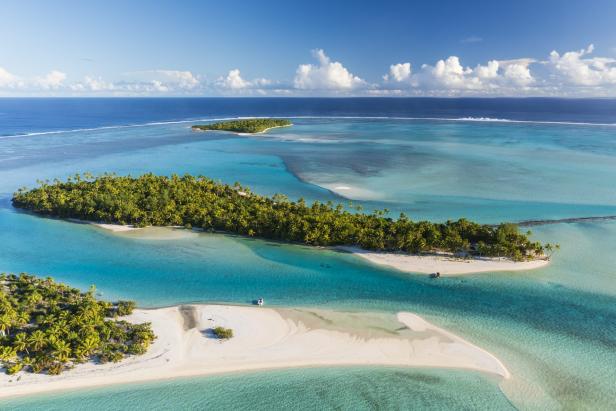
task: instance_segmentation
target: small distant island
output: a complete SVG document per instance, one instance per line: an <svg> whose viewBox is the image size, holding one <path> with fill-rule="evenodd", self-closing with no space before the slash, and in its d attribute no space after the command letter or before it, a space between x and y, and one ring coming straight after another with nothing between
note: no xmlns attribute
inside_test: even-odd
<svg viewBox="0 0 616 411"><path fill-rule="evenodd" d="M380 252L416 254L435 253L473 257L505 257L514 261L526 261L544 257L544 252L552 249L551 245L529 240L530 232L520 233L516 224L504 223L497 226L477 223L464 219L439 223L424 221L413 221L402 213L397 220L386 217L388 210L377 210L370 214L363 213L358 209L350 209L341 204L315 202L309 205L302 199L293 202L280 193L270 197L254 194L247 186L222 184L202 176L161 176L146 174L139 177L108 175L96 177L89 175L78 175L65 181L41 182L39 187L29 190L22 188L13 195L13 206L44 215L100 223L131 225L135 227L158 226L180 226L316 246L348 246Z"/></svg>
<svg viewBox="0 0 616 411"><path fill-rule="evenodd" d="M85 293L79 290L54 281L50 278L44 279L23 273L19 275L2 273L0 277L0 365L7 374L14 374L20 371L56 375L76 364L91 361L98 363L118 362L130 355L140 355L145 353L155 338L150 323L134 324L117 318L130 315L136 306L133 301L121 301L114 303L96 300L94 287Z"/></svg>
<svg viewBox="0 0 616 411"><path fill-rule="evenodd" d="M287 127L292 125L291 121L284 119L262 118L257 118L253 119L246 119L225 121L202 125L193 125L191 128L196 131L227 131L231 132L252 134L263 133L271 129L281 127Z"/></svg>

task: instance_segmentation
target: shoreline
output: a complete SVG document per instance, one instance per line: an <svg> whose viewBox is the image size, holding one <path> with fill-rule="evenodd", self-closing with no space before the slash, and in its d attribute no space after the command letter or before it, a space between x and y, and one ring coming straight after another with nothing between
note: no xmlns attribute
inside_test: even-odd
<svg viewBox="0 0 616 411"><path fill-rule="evenodd" d="M309 367L346 366L391 366L469 369L509 378L510 373L500 360L488 352L454 334L433 325L417 315L405 311L397 314L355 313L324 310L294 309L274 309L261 307L218 305L184 305L155 309L139 309L125 319L132 322L151 322L157 338L145 355L130 357L118 363L98 364L80 364L58 376L53 376L20 372L12 376L0 374L0 399L55 391L177 378L249 371ZM211 335L211 328L217 326L233 328L235 336L229 340L218 340Z"/></svg>
<svg viewBox="0 0 616 411"><path fill-rule="evenodd" d="M322 248L349 253L375 265L391 268L405 273L424 274L430 274L438 272L443 276L452 276L490 272L506 272L531 270L547 266L551 261L548 259L536 259L528 261L515 261L502 257L484 257L462 258L445 253L437 254L416 255L390 252L379 252L366 250L353 246L335 246ZM134 232L141 230L157 230L157 235L145 236L145 239L171 240L185 238L190 235L203 232L197 229L191 229L187 235L178 235L177 230L186 230L182 227L134 227L130 225L124 225L92 222L75 219L69 219L68 221L81 224L88 224L118 234Z"/></svg>
<svg viewBox="0 0 616 411"><path fill-rule="evenodd" d="M263 134L272 129L280 128L289 127L293 126L293 124L290 124L286 125L269 127L261 131L252 133L246 132L240 132L228 130L204 130L197 128L192 128L191 126L191 131L200 132L205 132L203 133L212 132L231 133L233 134L243 136L250 136L254 135Z"/></svg>
<svg viewBox="0 0 616 411"><path fill-rule="evenodd" d="M478 273L495 272L525 271L545 267L550 263L550 259L535 259L528 261L515 261L502 257L481 257L463 258L444 253L438 254L417 255L398 253L387 253L372 251L350 246L339 246L334 249L350 253L374 264L395 269L402 272L428 274L439 272L443 276L453 276Z"/></svg>
<svg viewBox="0 0 616 411"><path fill-rule="evenodd" d="M290 127L294 125L292 124L288 124L290 125L275 126L267 128L262 131L254 133L234 132L235 134L240 135L247 136L254 135L263 134L272 129Z"/></svg>

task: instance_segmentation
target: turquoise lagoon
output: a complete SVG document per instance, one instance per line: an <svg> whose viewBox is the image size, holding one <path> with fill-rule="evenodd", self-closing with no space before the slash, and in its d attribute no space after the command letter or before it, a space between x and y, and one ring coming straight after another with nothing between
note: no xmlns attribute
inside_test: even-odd
<svg viewBox="0 0 616 411"><path fill-rule="evenodd" d="M221 376L191 379L181 379L144 385L136 384L70 393L53 394L49 396L12 400L5 404L9 408L26 408L32 411L48 411L72 409L105 410L117 410L220 409L245 410L265 409L340 410L399 409L411 408L434 410L445 409L515 409L498 389L495 383L478 374L446 371L395 369L382 368L374 369L357 368L335 369L311 369L276 371L243 374L241 378L230 376Z"/></svg>
<svg viewBox="0 0 616 411"><path fill-rule="evenodd" d="M189 302L249 303L256 295L264 295L271 306L314 306L353 311L413 311L491 351L505 363L514 376L510 380L494 381L492 377L458 371L367 369L316 369L233 375L95 390L8 401L5 407L29 409L78 409L82 403L101 408L108 401L120 410L145 401L177 409L196 407L243 407L262 404L278 395L285 399L268 405L327 408L427 407L436 408L581 408L608 409L616 403L614 385L616 365L616 225L615 221L534 226L534 237L562 244L549 267L531 272L483 274L431 281L424 276L405 274L377 267L344 253L221 235L181 232L177 239L160 239L157 232L116 235L92 226L41 218L15 211L10 205L10 194L20 186L33 186L37 178L62 178L77 172L136 174L145 172L202 174L231 183L237 180L263 194L282 192L294 198L355 202L366 209L387 208L394 215L403 211L415 219L443 220L463 216L484 222L511 221L616 215L616 127L522 123L403 120L298 118L293 127L254 137L217 133L192 133L184 123L0 138L0 270L25 271L53 277L84 289L95 283L104 298L132 298L145 308Z"/></svg>

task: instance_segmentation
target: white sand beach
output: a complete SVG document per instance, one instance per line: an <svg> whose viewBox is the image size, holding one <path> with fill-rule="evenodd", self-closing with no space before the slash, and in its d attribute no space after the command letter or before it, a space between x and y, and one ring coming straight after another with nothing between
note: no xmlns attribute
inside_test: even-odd
<svg viewBox="0 0 616 411"><path fill-rule="evenodd" d="M467 258L461 258L448 254L412 255L400 253L387 253L371 251L349 246L340 246L333 248L356 255L375 264L385 266L409 273L421 273L428 274L438 272L443 276L451 276L487 272L520 271L530 270L546 266L551 262L547 259L537 259L529 261L516 261L506 258L491 258L487 257ZM180 227L153 227L137 228L127 225L90 223L100 228L120 234L134 234L136 239L169 240L189 238L198 235L195 230L187 230ZM73 220L80 223L89 223L83 221Z"/></svg>
<svg viewBox="0 0 616 411"><path fill-rule="evenodd" d="M486 272L519 271L529 270L543 267L549 264L549 259L538 259L520 262L505 258L490 258L486 257L468 258L459 258L449 254L413 255L397 253L385 253L370 251L355 247L336 247L338 249L352 253L375 264L386 266L402 271L412 273L433 273L438 272L443 276L450 276Z"/></svg>
<svg viewBox="0 0 616 411"><path fill-rule="evenodd" d="M133 322L151 322L157 338L145 355L129 358L119 363L99 364L81 364L57 377L22 372L12 376L0 374L0 398L53 391L88 387L238 371L315 366L383 365L394 366L458 368L477 370L508 378L509 373L505 366L493 355L455 335L431 324L414 314L402 312L395 317L390 314L349 313L321 310L272 309L260 307L209 305L191 305L148 310L137 310L126 319ZM219 340L211 335L211 329L217 326L232 328L235 335L231 340Z"/></svg>
<svg viewBox="0 0 616 411"><path fill-rule="evenodd" d="M100 228L114 232L123 232L135 230L139 230L140 228L129 225L112 224L104 223L97 223L89 221L79 219L75 218L67 218L66 221L79 224L88 224L93 225Z"/></svg>
<svg viewBox="0 0 616 411"><path fill-rule="evenodd" d="M123 232L135 230L139 230L140 228L129 225L110 224L102 223L91 223L94 225L100 228L101 228L115 232Z"/></svg>

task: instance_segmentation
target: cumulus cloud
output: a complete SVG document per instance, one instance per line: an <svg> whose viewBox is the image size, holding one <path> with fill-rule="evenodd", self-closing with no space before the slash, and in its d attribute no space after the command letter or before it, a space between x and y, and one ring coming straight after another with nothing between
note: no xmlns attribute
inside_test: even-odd
<svg viewBox="0 0 616 411"><path fill-rule="evenodd" d="M190 71L158 69L156 70L151 70L123 73L124 80L120 83L127 87L134 87L149 88L159 92L173 92L178 93L189 92L198 89L201 85L199 78Z"/></svg>
<svg viewBox="0 0 616 411"><path fill-rule="evenodd" d="M106 81L102 77L86 76L80 81L75 82L68 85L67 89L74 93L90 93L102 95L125 95L188 94L200 91L201 81L191 71L169 70L148 70L143 71L123 73L121 81Z"/></svg>
<svg viewBox="0 0 616 411"><path fill-rule="evenodd" d="M535 78L531 74L529 66L537 61L529 58L523 58L520 59L500 61L499 65L503 70L503 75L506 80L513 85L525 87L530 85L535 82Z"/></svg>
<svg viewBox="0 0 616 411"><path fill-rule="evenodd" d="M23 84L19 78L2 67L0 67L0 88L5 89L13 89L22 87Z"/></svg>
<svg viewBox="0 0 616 411"><path fill-rule="evenodd" d="M6 68L0 67L0 95L108 95L112 96L135 95L330 95L463 96L468 95L519 96L523 95L566 96L616 96L616 58L594 56L593 44L583 49L563 52L552 51L541 61L530 58L503 60L492 59L476 65L465 65L459 56L453 55L430 64L420 64L409 61L391 64L379 83L370 83L349 71L341 62L330 59L322 49L312 50L315 62L308 64L300 64L294 74L290 73L286 80L271 80L263 78L245 78L237 67L212 81L187 70L158 69L119 74L111 80L95 75L90 75L71 81L66 73L56 70L37 76L26 76L14 73Z"/></svg>
<svg viewBox="0 0 616 411"><path fill-rule="evenodd" d="M200 82L197 78L193 73L189 71L169 70L156 70L152 73L161 75L165 79L159 80L154 80L162 83L170 83L176 86L181 89L192 90L200 86Z"/></svg>
<svg viewBox="0 0 616 411"><path fill-rule="evenodd" d="M383 78L386 81L390 81L401 82L406 81L410 79L412 70L411 63L402 63L394 64L390 66L389 73L384 75Z"/></svg>
<svg viewBox="0 0 616 411"><path fill-rule="evenodd" d="M104 81L101 77L96 78L94 77L86 76L83 80L70 85L70 89L73 91L89 91L93 92L112 91L116 88L113 83Z"/></svg>
<svg viewBox="0 0 616 411"><path fill-rule="evenodd" d="M59 70L54 70L44 76L35 78L34 82L36 86L38 86L43 89L47 90L54 89L58 89L63 86L63 84L66 79L67 75Z"/></svg>
<svg viewBox="0 0 616 411"><path fill-rule="evenodd" d="M32 78L26 78L18 76L1 67L0 68L0 89L14 91L19 90L23 91L40 90L51 90L61 88L66 77L66 74L57 70L54 70L45 75Z"/></svg>
<svg viewBox="0 0 616 411"><path fill-rule="evenodd" d="M312 52L318 64L301 64L297 69L293 83L295 88L302 90L318 90L341 91L347 91L355 89L365 85L365 81L349 72L340 62L331 61L322 49L317 49Z"/></svg>
<svg viewBox="0 0 616 411"><path fill-rule="evenodd" d="M223 93L228 91L234 93L250 93L255 92L263 95L269 88L273 90L277 87L275 83L265 78L259 78L251 80L247 80L242 77L239 69L231 69L226 76L219 77L215 83L215 87L223 92Z"/></svg>
<svg viewBox="0 0 616 411"><path fill-rule="evenodd" d="M616 84L616 60L612 58L594 57L588 57L594 50L594 45L590 44L587 48L576 51L569 51L561 55L556 51L551 51L548 63L558 78L566 83L570 85L589 86L611 85Z"/></svg>
<svg viewBox="0 0 616 411"><path fill-rule="evenodd" d="M501 60L490 60L484 65L480 64L474 67L464 66L458 56L449 56L448 58L439 60L433 65L423 64L420 71L413 74L409 62L407 67L400 64L390 66L390 72L383 77L385 81L395 80L399 82L406 81L416 94L422 91L429 95L492 94L510 92L515 88L527 89L535 80L530 71L529 66L535 61L531 59Z"/></svg>
<svg viewBox="0 0 616 411"><path fill-rule="evenodd" d="M218 84L220 87L232 90L238 90L247 88L250 86L250 82L246 81L241 76L240 69L233 69L228 72L227 77L220 77L218 80Z"/></svg>

